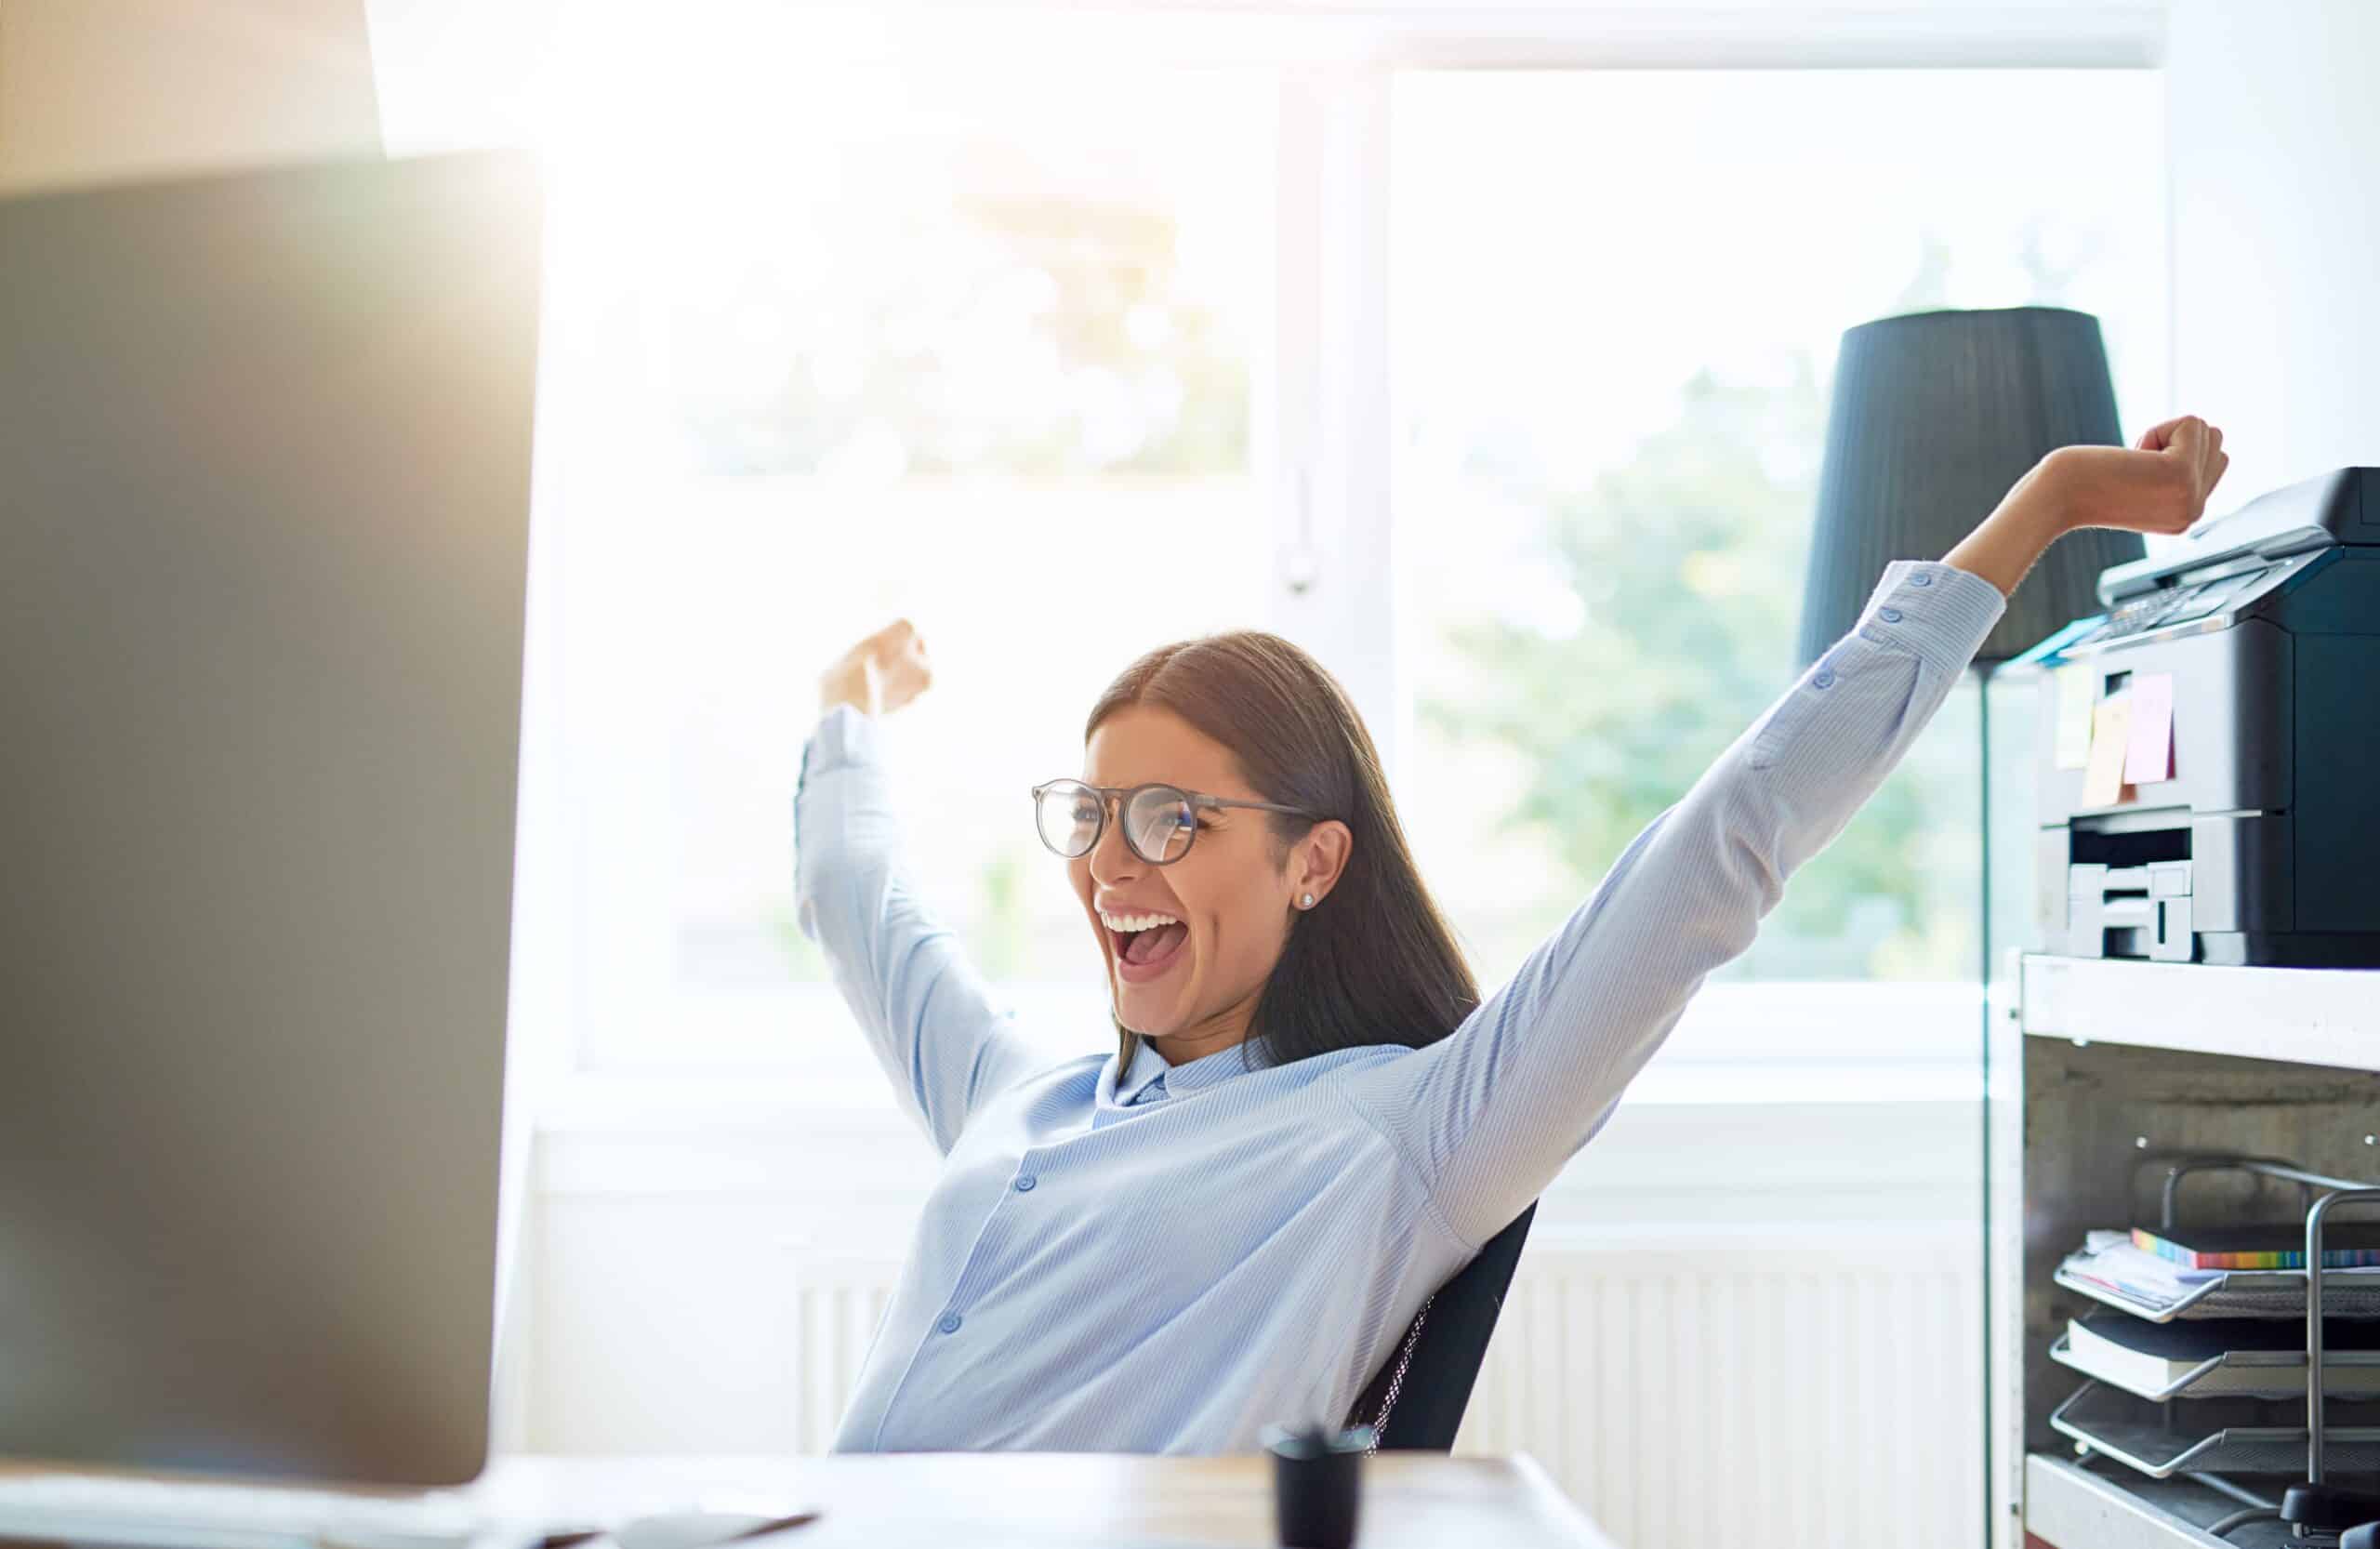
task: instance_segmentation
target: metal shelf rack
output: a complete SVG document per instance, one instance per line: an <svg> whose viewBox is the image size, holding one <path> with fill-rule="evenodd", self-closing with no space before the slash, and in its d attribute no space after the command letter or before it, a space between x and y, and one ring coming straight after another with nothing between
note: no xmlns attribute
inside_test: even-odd
<svg viewBox="0 0 2380 1549"><path fill-rule="evenodd" d="M2334 1472L2380 1473L2380 1424L2331 1425L2322 1322L2373 1294L2374 1271L2325 1267L2325 1228L2336 1209L2380 1202L2380 1185L2316 1172L2281 1158L2222 1153L2143 1158L2142 1169L2163 1168L2159 1219L2163 1232L2176 1229L2180 1186L2189 1176L2231 1172L2294 1185L2305 1207L2304 1263L2301 1268L2229 1273L2201 1283L2172 1303L2137 1305L2100 1286L2070 1277L2071 1257L2060 1265L2057 1283L2151 1321L2231 1310L2253 1299L2278 1317L2294 1312L2305 1319L2303 1348L2293 1352L2226 1352L2162 1391L2134 1397L2095 1377L2050 1413L2049 1427L2072 1440L2083 1456L2102 1456L2151 1479L2223 1480L2220 1489L2251 1508L2235 1516L2240 1526L2278 1504L2223 1477L2231 1473L2292 1476L2319 1487ZM2304 1423L2295 1427L2254 1423L2215 1425L2183 1420L2174 1401L2198 1387L2209 1397L2217 1373L2228 1373L2244 1385L2221 1397L2281 1398L2303 1394ZM2072 1364L2054 1344L2050 1357Z"/></svg>

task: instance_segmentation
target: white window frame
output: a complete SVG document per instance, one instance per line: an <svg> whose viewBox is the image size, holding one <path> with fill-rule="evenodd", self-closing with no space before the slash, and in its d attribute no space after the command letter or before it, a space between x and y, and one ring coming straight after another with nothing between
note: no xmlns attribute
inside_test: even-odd
<svg viewBox="0 0 2380 1549"><path fill-rule="evenodd" d="M1396 656L1398 577L1390 491L1389 263L1390 95L1395 75L1408 70L2159 68L2164 51L2165 7L2137 1L2082 8L2043 2L1990 8L1917 3L1810 14L1766 4L1732 12L1499 10L1392 5L1361 11L1201 11L1166 3L1093 14L1047 5L962 9L919 4L817 16L818 33L862 62L945 56L994 61L1026 40L1057 36L1090 60L1114 48L1185 64L1274 66L1282 73L1276 150L1276 310L1253 366L1250 474L1269 494L1275 571L1264 625L1307 647L1343 682L1377 740L1393 785L1412 745L1412 709ZM597 1052L649 1036L668 998L667 921L593 918L571 873L588 863L562 843L524 880L569 916L574 983L547 1003L567 1002L571 1024L565 1065L582 1072L604 1063ZM578 759L564 758L566 772L546 783L567 803L566 831L583 843L606 829L618 801L595 794ZM557 733L568 751L590 748L584 702L567 689L585 666L563 651ZM548 594L575 647L586 644L595 625L558 575ZM572 512L574 561L586 561L620 513ZM614 769L603 779L630 782L647 801L667 794L660 772ZM588 994L587 971L599 961L611 980L631 961L626 993ZM664 888L613 892L659 900ZM704 1063L689 1059L683 1074L701 1078Z"/></svg>

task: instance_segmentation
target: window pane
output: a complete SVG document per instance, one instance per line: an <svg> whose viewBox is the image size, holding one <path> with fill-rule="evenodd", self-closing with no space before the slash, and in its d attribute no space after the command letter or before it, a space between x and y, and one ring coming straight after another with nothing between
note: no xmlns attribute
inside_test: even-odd
<svg viewBox="0 0 2380 1549"><path fill-rule="evenodd" d="M668 471L644 527L574 575L571 599L649 657L648 690L617 696L622 735L667 763L654 811L623 801L617 821L670 833L665 854L611 866L643 841L598 826L591 911L669 945L628 1007L594 1020L597 1063L792 1059L881 1084L857 1039L802 1032L842 1020L820 951L793 924L791 800L800 743L814 714L816 676L847 645L898 616L915 621L937 667L936 686L886 723L913 872L926 898L1061 1055L1103 1048L1104 1002L1091 929L1031 824L1030 785L1081 771L1082 719L1106 681L1147 647L1257 617L1266 549L1248 465L1250 349L1269 319L1272 85L1235 72L1105 72L1093 80L877 73L795 108L773 102L720 160L671 168L632 194L648 227L635 271L654 421L666 433Z"/></svg>
<svg viewBox="0 0 2380 1549"><path fill-rule="evenodd" d="M1582 898L1633 834L1674 799L1794 676L1793 640L1832 358L1844 328L1898 311L2049 302L2101 317L2128 426L2165 413L2162 96L2149 72L1854 72L1408 74L1395 91L1392 289L1400 646L1416 698L1416 745L1399 774L1417 851L1492 984ZM1964 690L1848 831L1800 874L1733 977L1974 980L1977 866L1975 705Z"/></svg>

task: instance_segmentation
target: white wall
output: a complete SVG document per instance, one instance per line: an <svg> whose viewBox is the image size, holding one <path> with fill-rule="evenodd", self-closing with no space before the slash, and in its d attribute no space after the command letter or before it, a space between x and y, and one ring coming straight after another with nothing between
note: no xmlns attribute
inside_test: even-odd
<svg viewBox="0 0 2380 1549"><path fill-rule="evenodd" d="M0 192L379 150L381 139L363 0L0 0Z"/></svg>
<svg viewBox="0 0 2380 1549"><path fill-rule="evenodd" d="M2380 463L2380 97L2373 93L2372 64L2380 59L2380 4L2355 0L2173 0L2168 65L2170 186L2173 207L2175 405L2222 425L2234 462L2217 508L2339 465Z"/></svg>

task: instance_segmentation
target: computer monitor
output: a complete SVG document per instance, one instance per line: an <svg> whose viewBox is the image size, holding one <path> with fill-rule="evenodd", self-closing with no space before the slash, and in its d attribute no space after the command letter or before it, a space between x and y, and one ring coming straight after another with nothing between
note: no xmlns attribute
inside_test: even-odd
<svg viewBox="0 0 2380 1549"><path fill-rule="evenodd" d="M284 169L0 200L0 1455L70 1463L416 1486L467 1481L486 1459L539 271L539 194L525 157L479 154Z"/></svg>

